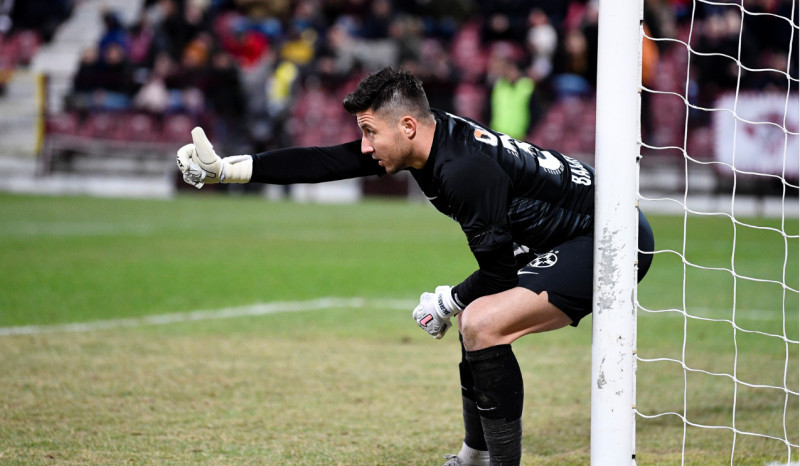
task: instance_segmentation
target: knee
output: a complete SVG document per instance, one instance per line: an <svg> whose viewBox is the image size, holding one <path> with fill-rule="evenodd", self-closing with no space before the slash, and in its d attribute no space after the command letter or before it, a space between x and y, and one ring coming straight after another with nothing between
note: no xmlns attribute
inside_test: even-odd
<svg viewBox="0 0 800 466"><path fill-rule="evenodd" d="M491 319L487 318L490 314L486 311L489 305L486 297L477 299L467 306L460 316L459 329L463 337L464 345L467 350L476 350L496 344L493 338L494 330L491 324Z"/></svg>

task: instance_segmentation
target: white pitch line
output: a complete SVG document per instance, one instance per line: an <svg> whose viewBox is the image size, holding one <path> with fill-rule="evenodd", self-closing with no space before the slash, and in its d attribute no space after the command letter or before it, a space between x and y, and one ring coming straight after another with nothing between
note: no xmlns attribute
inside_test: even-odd
<svg viewBox="0 0 800 466"><path fill-rule="evenodd" d="M54 333L85 332L99 330L160 325L175 323L233 318L251 316L258 316L278 313L343 308L363 308L368 307L404 310L412 310L417 303L408 300L392 299L348 298L325 297L312 300L262 303L245 306L224 308L213 310L201 310L139 317L64 324L0 327L0 336L49 334ZM756 315L739 311L738 316L756 320L766 319L768 314L771 321L775 317L773 312L761 311ZM703 309L702 316L708 318L714 314L711 309ZM646 314L658 314L659 312L647 311Z"/></svg>
<svg viewBox="0 0 800 466"><path fill-rule="evenodd" d="M224 319L251 316L258 316L278 313L341 308L361 308L368 307L412 310L416 303L404 300L355 298L343 298L327 297L305 301L261 303L247 306L223 308L214 310L198 310L189 312L165 314L132 318L115 319L78 323L6 327L0 327L0 336L23 335L32 335L54 333L83 332L108 329L137 327L209 320Z"/></svg>

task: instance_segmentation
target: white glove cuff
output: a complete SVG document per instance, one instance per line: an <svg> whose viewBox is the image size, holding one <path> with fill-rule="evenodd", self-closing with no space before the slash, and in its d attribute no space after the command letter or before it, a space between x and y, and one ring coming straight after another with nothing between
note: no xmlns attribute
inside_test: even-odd
<svg viewBox="0 0 800 466"><path fill-rule="evenodd" d="M444 317L448 317L455 316L463 310L460 306L457 305L452 296L452 287L445 285L436 287L435 291L438 307L443 310L446 314Z"/></svg>
<svg viewBox="0 0 800 466"><path fill-rule="evenodd" d="M240 155L227 157L222 159L222 168L220 177L220 181L226 183L248 183L252 177L253 161L252 156L248 155Z"/></svg>

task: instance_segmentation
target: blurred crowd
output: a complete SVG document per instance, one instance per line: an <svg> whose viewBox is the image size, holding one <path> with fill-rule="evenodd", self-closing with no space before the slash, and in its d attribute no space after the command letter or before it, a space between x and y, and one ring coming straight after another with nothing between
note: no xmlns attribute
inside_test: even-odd
<svg viewBox="0 0 800 466"><path fill-rule="evenodd" d="M71 15L73 7L73 0L0 0L0 97L5 93L6 84L11 78L16 69L29 66L33 57L42 43L51 41L56 31L63 21Z"/></svg>
<svg viewBox="0 0 800 466"><path fill-rule="evenodd" d="M106 11L102 18L104 31L98 42L84 51L64 108L81 116L96 112L140 112L155 115L182 114L205 126L220 143L245 153L290 144L331 144L359 136L356 127L341 108L341 99L365 75L388 65L410 69L424 81L432 106L480 120L515 137L530 137L554 103L567 99L593 100L597 63L598 8L596 0L146 0L134 24L124 24L114 11ZM797 63L788 63L792 31L790 22L762 12L791 17L792 0L749 0L744 22L739 4L705 3L688 0L645 0L645 39L642 76L644 87L670 86L686 88L693 102L705 106L723 89L787 89L787 73L797 79ZM697 52L720 52L738 58L745 71L728 57L699 55L693 58L690 74L681 77L681 57L687 54L673 39L690 40ZM673 60L676 79L664 84L662 62ZM43 41L53 36L49 20L41 26ZM40 4L39 0L17 1L15 6ZM69 0L49 0L47 4L69 5ZM766 67L782 72L759 72ZM645 104L645 112L658 111Z"/></svg>
<svg viewBox="0 0 800 466"><path fill-rule="evenodd" d="M1 0L0 5L0 34L4 39L16 33L23 32L31 32L35 34L38 41L49 42L62 22L69 17L74 6L74 0Z"/></svg>

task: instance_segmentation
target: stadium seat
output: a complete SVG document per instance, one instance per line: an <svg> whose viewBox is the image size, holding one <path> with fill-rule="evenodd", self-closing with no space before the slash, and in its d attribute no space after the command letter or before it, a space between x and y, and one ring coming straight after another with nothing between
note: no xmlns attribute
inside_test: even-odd
<svg viewBox="0 0 800 466"><path fill-rule="evenodd" d="M98 139L113 139L118 118L117 114L110 112L95 112L89 114L85 119L78 132L78 135L89 138Z"/></svg>
<svg viewBox="0 0 800 466"><path fill-rule="evenodd" d="M159 141L161 136L156 126L155 121L153 116L143 113L130 113L121 116L114 135L115 139L130 141Z"/></svg>
<svg viewBox="0 0 800 466"><path fill-rule="evenodd" d="M163 128L160 135L160 139L165 142L173 142L178 144L191 142L191 131L196 125L195 119L185 114L171 114L163 116Z"/></svg>
<svg viewBox="0 0 800 466"><path fill-rule="evenodd" d="M70 112L51 114L46 118L45 129L46 133L51 134L77 135L80 123L80 119L77 114Z"/></svg>
<svg viewBox="0 0 800 466"><path fill-rule="evenodd" d="M22 30L15 34L12 39L15 44L16 60L18 66L23 66L27 67L31 62L34 56L38 50L41 43L41 39L36 31L30 30Z"/></svg>
<svg viewBox="0 0 800 466"><path fill-rule="evenodd" d="M687 151L692 158L699 160L714 160L714 147L715 149L714 133L711 126L706 126L704 127L694 128L691 132L687 144Z"/></svg>
<svg viewBox="0 0 800 466"><path fill-rule="evenodd" d="M579 98L571 97L558 100L551 105L546 113L529 134L530 141L542 147L557 149L568 155L582 157L594 154L595 148L595 139L596 101L594 97Z"/></svg>
<svg viewBox="0 0 800 466"><path fill-rule="evenodd" d="M462 82L456 88L454 100L455 109L457 114L480 121L485 120L484 115L488 97L487 97L485 88L479 85Z"/></svg>
<svg viewBox="0 0 800 466"><path fill-rule="evenodd" d="M485 73L488 60L488 53L481 47L480 28L479 23L473 22L465 25L461 28L454 38L451 47L451 54L454 64L462 72L462 81L469 82L477 82L481 79Z"/></svg>

